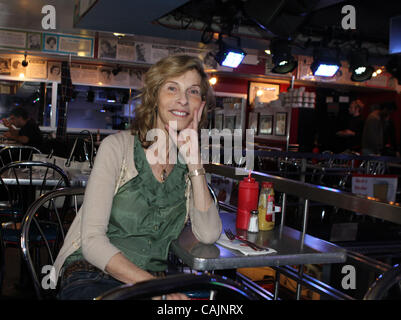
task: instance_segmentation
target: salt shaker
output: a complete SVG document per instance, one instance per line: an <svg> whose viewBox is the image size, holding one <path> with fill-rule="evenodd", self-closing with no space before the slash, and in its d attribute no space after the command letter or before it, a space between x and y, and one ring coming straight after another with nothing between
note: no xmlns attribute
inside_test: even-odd
<svg viewBox="0 0 401 320"><path fill-rule="evenodd" d="M252 232L255 233L259 231L258 222L258 210L252 210L251 212L250 219L249 223L248 232Z"/></svg>

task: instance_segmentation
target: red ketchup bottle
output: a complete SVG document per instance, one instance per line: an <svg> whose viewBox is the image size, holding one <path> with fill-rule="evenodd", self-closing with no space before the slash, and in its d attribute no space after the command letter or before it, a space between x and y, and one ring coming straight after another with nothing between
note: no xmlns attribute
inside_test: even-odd
<svg viewBox="0 0 401 320"><path fill-rule="evenodd" d="M236 228L246 230L248 229L251 212L253 210L257 210L258 206L259 186L258 182L255 181L255 179L251 178L251 171L248 176L241 181L240 180L238 195L238 202L236 224Z"/></svg>

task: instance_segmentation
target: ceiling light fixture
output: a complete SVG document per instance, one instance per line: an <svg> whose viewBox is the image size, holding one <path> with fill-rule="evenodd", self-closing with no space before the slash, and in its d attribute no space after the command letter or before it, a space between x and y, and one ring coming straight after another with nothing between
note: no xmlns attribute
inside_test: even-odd
<svg viewBox="0 0 401 320"><path fill-rule="evenodd" d="M374 72L374 68L368 64L368 52L367 50L360 49L352 52L349 60L350 64L350 68L349 69L352 74L350 79L355 82L361 82L369 80L372 76ZM378 74L376 71L376 75Z"/></svg>
<svg viewBox="0 0 401 320"><path fill-rule="evenodd" d="M117 65L116 68L113 69L112 72L113 75L116 76L122 71L122 69L120 65Z"/></svg>
<svg viewBox="0 0 401 320"><path fill-rule="evenodd" d="M21 63L23 67L27 67L28 65L28 61L26 59L27 57L27 53L24 54L24 59Z"/></svg>
<svg viewBox="0 0 401 320"><path fill-rule="evenodd" d="M276 39L271 41L270 49L272 56L272 61L274 65L272 72L274 73L283 74L291 72L298 66L298 62L294 57L291 52L291 48L288 41L280 39Z"/></svg>
<svg viewBox="0 0 401 320"><path fill-rule="evenodd" d="M329 49L320 48L316 48L314 52L314 60L311 65L311 69L314 76L333 77L341 67L341 61L340 63L338 52L334 52Z"/></svg>
<svg viewBox="0 0 401 320"><path fill-rule="evenodd" d="M216 84L217 82L217 78L218 77L214 76L210 78L209 81L210 85L212 85L212 86Z"/></svg>
<svg viewBox="0 0 401 320"><path fill-rule="evenodd" d="M222 34L220 34L217 42L219 46L219 50L215 56L216 61L222 66L230 67L231 68L235 68L239 66L243 60L246 55L246 53L241 49L240 45L240 41L239 37L237 40L238 40L237 46L230 46L223 42L222 38Z"/></svg>

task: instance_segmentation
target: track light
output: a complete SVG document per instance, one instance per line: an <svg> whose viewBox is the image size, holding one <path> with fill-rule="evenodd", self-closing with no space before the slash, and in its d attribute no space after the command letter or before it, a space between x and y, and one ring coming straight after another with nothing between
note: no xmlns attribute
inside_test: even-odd
<svg viewBox="0 0 401 320"><path fill-rule="evenodd" d="M368 64L368 51L366 50L359 50L351 53L350 60L350 72L352 72L351 79L352 81L359 82L367 81L367 80L371 79L372 75L374 71L373 67Z"/></svg>
<svg viewBox="0 0 401 320"><path fill-rule="evenodd" d="M298 65L297 60L292 56L291 52L291 48L286 40L277 39L272 41L270 47L270 51L272 55L272 61L274 65L272 72L282 74L288 73L293 71Z"/></svg>
<svg viewBox="0 0 401 320"><path fill-rule="evenodd" d="M28 61L26 60L27 56L26 52L24 55L24 59L21 63L23 67L27 67L28 65Z"/></svg>
<svg viewBox="0 0 401 320"><path fill-rule="evenodd" d="M106 98L107 103L116 103L117 101L116 94L112 91L108 92L107 91Z"/></svg>
<svg viewBox="0 0 401 320"><path fill-rule="evenodd" d="M320 48L316 48L314 52L314 60L311 66L311 70L315 76L329 77L333 77L337 72L341 66L341 63L338 56L338 52L334 52L329 49Z"/></svg>
<svg viewBox="0 0 401 320"><path fill-rule="evenodd" d="M223 42L221 33L218 40L219 50L215 56L216 61L222 66L230 67L231 68L235 68L239 66L239 65L243 60L246 55L246 54L240 47L240 40L238 37L238 45L236 46L230 46Z"/></svg>
<svg viewBox="0 0 401 320"><path fill-rule="evenodd" d="M112 70L112 74L115 76L119 74L122 70L121 66L117 65L117 67Z"/></svg>
<svg viewBox="0 0 401 320"><path fill-rule="evenodd" d="M209 80L210 85L212 85L212 86L216 84L217 82L217 77L216 76L212 76Z"/></svg>

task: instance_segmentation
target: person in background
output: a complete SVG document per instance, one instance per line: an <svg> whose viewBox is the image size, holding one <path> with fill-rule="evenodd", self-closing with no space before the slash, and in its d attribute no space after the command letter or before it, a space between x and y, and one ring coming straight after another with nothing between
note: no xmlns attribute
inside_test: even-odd
<svg viewBox="0 0 401 320"><path fill-rule="evenodd" d="M137 108L132 129L110 135L101 142L86 188L83 203L68 232L54 265L54 283L60 278L58 299L93 299L106 291L124 284L133 284L163 276L167 269L167 260L170 243L179 236L188 218L194 235L202 243L210 244L218 240L222 229L222 224L215 204L208 189L203 166L200 160L199 129L205 125L207 118L207 108L212 98L208 78L199 59L185 55L172 55L157 62L146 72L143 89L140 94L141 104ZM183 292L166 295L166 299L189 299ZM182 148L184 142L194 156L190 158ZM186 140L185 132L194 134L194 139ZM173 161L177 157L185 161Z"/></svg>
<svg viewBox="0 0 401 320"><path fill-rule="evenodd" d="M362 137L362 155L382 155L385 150L385 146L388 145L388 141L391 139L388 135L388 131L386 128L386 122L391 121L390 117L392 113L395 109L395 105L392 103L384 103L380 105L376 105L372 106L372 112L368 116L365 122Z"/></svg>
<svg viewBox="0 0 401 320"><path fill-rule="evenodd" d="M396 136L396 131L393 119L392 120L391 115L395 110L397 106L393 103L386 103L384 107L386 109L390 112L384 117L383 122L383 147L382 156L399 156L397 141Z"/></svg>
<svg viewBox="0 0 401 320"><path fill-rule="evenodd" d="M351 102L348 110L349 116L346 122L345 128L336 132L342 151L350 150L353 151L360 151L361 147L361 141L363 129L364 122L362 117L361 112L364 106L363 102L358 99Z"/></svg>
<svg viewBox="0 0 401 320"><path fill-rule="evenodd" d="M10 115L8 119L4 118L2 120L3 123L9 130L3 134L4 137L10 139L14 140L18 143L25 145L32 146L40 150L42 149L42 142L43 140L42 133L38 125L33 119L29 118L28 112L24 109L20 107L16 107L10 111Z"/></svg>

